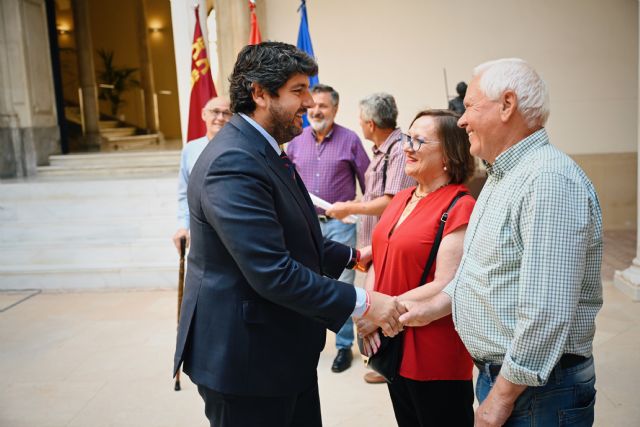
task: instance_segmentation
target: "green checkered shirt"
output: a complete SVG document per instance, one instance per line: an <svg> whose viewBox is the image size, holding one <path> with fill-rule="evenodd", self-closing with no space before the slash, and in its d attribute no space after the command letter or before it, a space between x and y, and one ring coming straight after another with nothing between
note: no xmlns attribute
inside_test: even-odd
<svg viewBox="0 0 640 427"><path fill-rule="evenodd" d="M566 353L590 357L595 329L595 317L602 305L601 265L602 255L602 222L600 206L593 186L584 173L568 156L549 144L547 132L542 128L499 155L493 165L487 165L488 178L474 208L465 237L463 258L454 279L444 290L453 300L452 309L456 329L473 358L478 361L502 364L501 375L513 383L534 386L544 385L561 356Z"/></svg>

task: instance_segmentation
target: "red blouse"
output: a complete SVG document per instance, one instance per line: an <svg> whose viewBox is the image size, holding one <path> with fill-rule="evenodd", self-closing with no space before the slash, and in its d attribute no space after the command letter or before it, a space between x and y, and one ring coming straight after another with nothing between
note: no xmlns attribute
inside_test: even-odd
<svg viewBox="0 0 640 427"><path fill-rule="evenodd" d="M391 233L411 197L415 187L408 188L398 193L392 200L385 210L373 233L372 241L373 263L375 270L375 290L390 295L400 295L418 286L422 274L439 226L441 217L457 194L468 190L465 186L452 184L435 191L420 200L407 218ZM472 378L472 360L454 328L451 314L423 327L406 327L403 357L400 370L400 376L419 381L440 380L468 380ZM444 230L443 237L468 223L475 201L472 196L463 196L456 204L449 214ZM426 286L433 280L436 266L435 261L427 277Z"/></svg>

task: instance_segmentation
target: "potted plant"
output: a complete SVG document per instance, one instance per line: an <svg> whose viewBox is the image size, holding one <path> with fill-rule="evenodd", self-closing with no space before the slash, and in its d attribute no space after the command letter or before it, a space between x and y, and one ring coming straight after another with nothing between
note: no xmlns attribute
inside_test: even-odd
<svg viewBox="0 0 640 427"><path fill-rule="evenodd" d="M102 62L102 70L97 73L99 84L99 99L108 101L110 104L110 112L113 117L117 117L118 111L126 102L122 97L125 92L132 88L140 86L140 82L132 77L139 70L136 68L121 68L117 67L113 64L114 52L103 49L98 49L98 54Z"/></svg>

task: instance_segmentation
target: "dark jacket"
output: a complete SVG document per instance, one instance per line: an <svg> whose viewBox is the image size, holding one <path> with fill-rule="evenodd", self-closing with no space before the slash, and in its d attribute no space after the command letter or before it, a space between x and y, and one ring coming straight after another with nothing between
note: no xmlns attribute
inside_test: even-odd
<svg viewBox="0 0 640 427"><path fill-rule="evenodd" d="M235 115L203 151L190 176L188 191L190 214L191 245L174 362L174 374L184 360L184 370L195 383L220 392L238 395L273 396L293 394L309 388L317 379L316 369L320 351L324 348L326 328L338 331L355 306L355 291L353 286L321 276L339 277L349 258L350 250L346 246L323 239L315 211L301 179L294 180L275 151L261 134L240 116Z"/></svg>

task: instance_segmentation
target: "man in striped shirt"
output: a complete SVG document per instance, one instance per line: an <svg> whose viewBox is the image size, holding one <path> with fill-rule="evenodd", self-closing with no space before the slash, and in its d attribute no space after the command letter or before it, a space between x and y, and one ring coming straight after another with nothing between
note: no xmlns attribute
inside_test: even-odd
<svg viewBox="0 0 640 427"><path fill-rule="evenodd" d="M480 371L476 391L480 405L476 412L476 426L523 425L562 425L591 426L594 418L595 378L592 351L596 315L602 305L601 265L602 255L602 222L600 206L593 186L584 173L569 157L550 144L544 125L549 114L547 86L529 64L519 59L502 59L477 66L464 101L467 110L458 123L468 132L472 153L486 162L488 178L475 206L465 237L463 258L454 279L441 293L426 301L407 304L410 312L401 318L405 325L420 326L452 312L456 329Z"/></svg>
<svg viewBox="0 0 640 427"><path fill-rule="evenodd" d="M360 101L360 124L365 138L373 142L373 153L372 160L365 174L365 185L366 189L361 200L335 203L333 207L327 211L327 215L341 220L349 215L361 215L360 219L361 225L358 231L358 247L363 247L371 244L371 235L373 230L384 210L396 193L412 185L416 182L405 174L405 158L400 141L402 135L401 130L397 125L398 110L394 97L386 93L375 93Z"/></svg>

